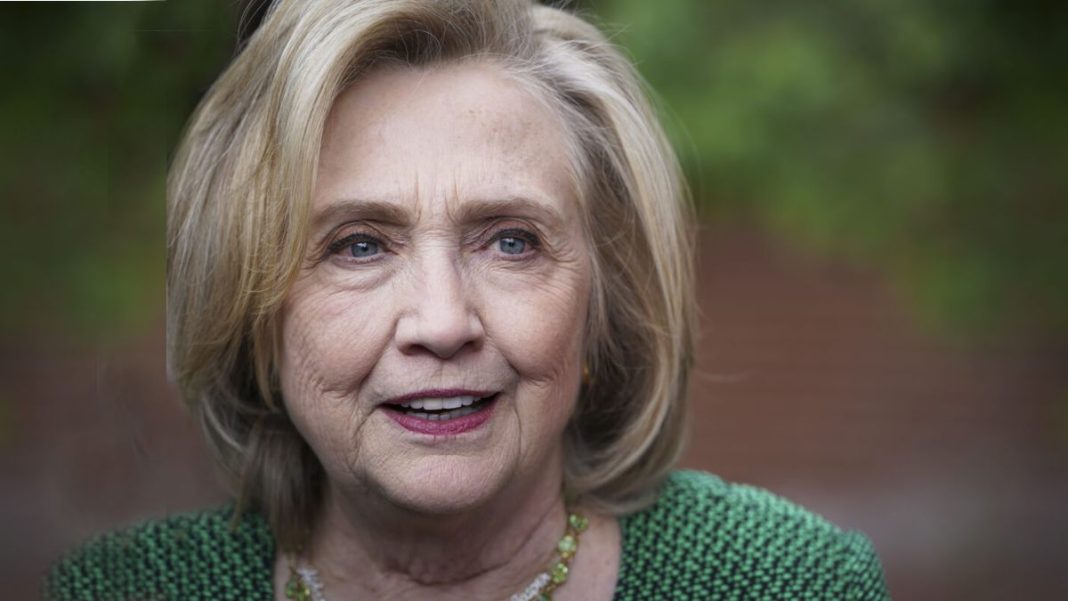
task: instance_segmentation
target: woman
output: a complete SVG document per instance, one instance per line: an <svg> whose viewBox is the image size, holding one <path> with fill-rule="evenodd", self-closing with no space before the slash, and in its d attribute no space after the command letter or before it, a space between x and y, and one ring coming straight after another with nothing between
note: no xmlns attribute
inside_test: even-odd
<svg viewBox="0 0 1068 601"><path fill-rule="evenodd" d="M670 473L680 448L693 323L690 222L677 164L628 64L594 28L568 13L526 1L280 0L199 106L169 178L168 334L170 367L238 496L234 507L174 517L103 537L59 564L49 580L55 598L412 599L884 599L887 595L870 545L767 493L695 473Z"/></svg>

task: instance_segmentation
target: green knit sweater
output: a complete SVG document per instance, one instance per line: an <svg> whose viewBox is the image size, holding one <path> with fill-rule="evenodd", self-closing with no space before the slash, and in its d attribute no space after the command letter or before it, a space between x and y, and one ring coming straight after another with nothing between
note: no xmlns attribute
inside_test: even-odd
<svg viewBox="0 0 1068 601"><path fill-rule="evenodd" d="M622 519L623 547L615 601L676 600L849 600L889 600L879 563L868 540L856 533L845 533L825 521L765 491L746 486L729 484L709 474L685 471L672 473L654 506ZM57 563L46 580L46 598L61 600L272 600L273 538L263 517L250 513L233 531L229 526L232 508L172 516L99 537Z"/></svg>

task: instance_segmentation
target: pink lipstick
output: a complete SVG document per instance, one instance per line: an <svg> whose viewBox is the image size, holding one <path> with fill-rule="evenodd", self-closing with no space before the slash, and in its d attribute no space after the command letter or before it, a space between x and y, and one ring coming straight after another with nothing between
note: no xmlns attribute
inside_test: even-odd
<svg viewBox="0 0 1068 601"><path fill-rule="evenodd" d="M432 436L444 436L457 435L477 429L491 417L497 394L477 391L449 389L447 390L429 390L405 395L392 399L382 406L388 416L401 426L409 431Z"/></svg>

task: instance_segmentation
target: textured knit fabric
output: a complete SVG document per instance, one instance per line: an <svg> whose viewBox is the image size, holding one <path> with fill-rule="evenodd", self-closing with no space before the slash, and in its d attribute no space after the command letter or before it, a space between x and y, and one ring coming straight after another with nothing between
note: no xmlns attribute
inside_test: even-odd
<svg viewBox="0 0 1068 601"><path fill-rule="evenodd" d="M787 601L830 600L861 601L889 599L878 559L866 538L856 533L844 533L821 518L766 491L748 486L728 484L713 476L696 472L675 472L654 507L623 519L623 551L615 601L661 600Z"/></svg>
<svg viewBox="0 0 1068 601"><path fill-rule="evenodd" d="M879 563L867 539L856 533L844 533L825 521L765 491L746 486L728 484L711 475L684 471L672 473L654 506L622 519L623 547L615 601L677 600L774 601L829 600L863 601L888 599ZM97 538L55 565L46 582L46 598L61 600L245 600L266 601L272 599L273 538L263 517L249 513L233 531L229 526L232 508L175 516Z"/></svg>

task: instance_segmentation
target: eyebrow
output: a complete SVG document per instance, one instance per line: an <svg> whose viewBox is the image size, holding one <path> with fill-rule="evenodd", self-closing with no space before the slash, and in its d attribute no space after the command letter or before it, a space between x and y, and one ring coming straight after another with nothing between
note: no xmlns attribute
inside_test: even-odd
<svg viewBox="0 0 1068 601"><path fill-rule="evenodd" d="M565 222L564 216L554 207L548 203L521 196L501 198L464 200L456 209L449 211L450 220L461 223L468 223L503 217L525 217L541 221L551 228L562 228ZM333 223L344 220L368 221L405 227L411 225L412 218L408 209L395 203L377 200L345 198L330 203L328 207L314 214L311 223L313 231L317 231Z"/></svg>
<svg viewBox="0 0 1068 601"><path fill-rule="evenodd" d="M451 216L456 222L473 222L502 217L525 217L541 221L551 228L561 228L565 222L564 216L553 206L547 203L524 197L515 196L503 198L469 200L462 203Z"/></svg>
<svg viewBox="0 0 1068 601"><path fill-rule="evenodd" d="M351 220L370 221L403 226L409 225L410 217L405 209L393 203L374 200L354 199L342 199L330 203L328 207L314 214L311 221L312 231L317 231L330 224L343 220Z"/></svg>

